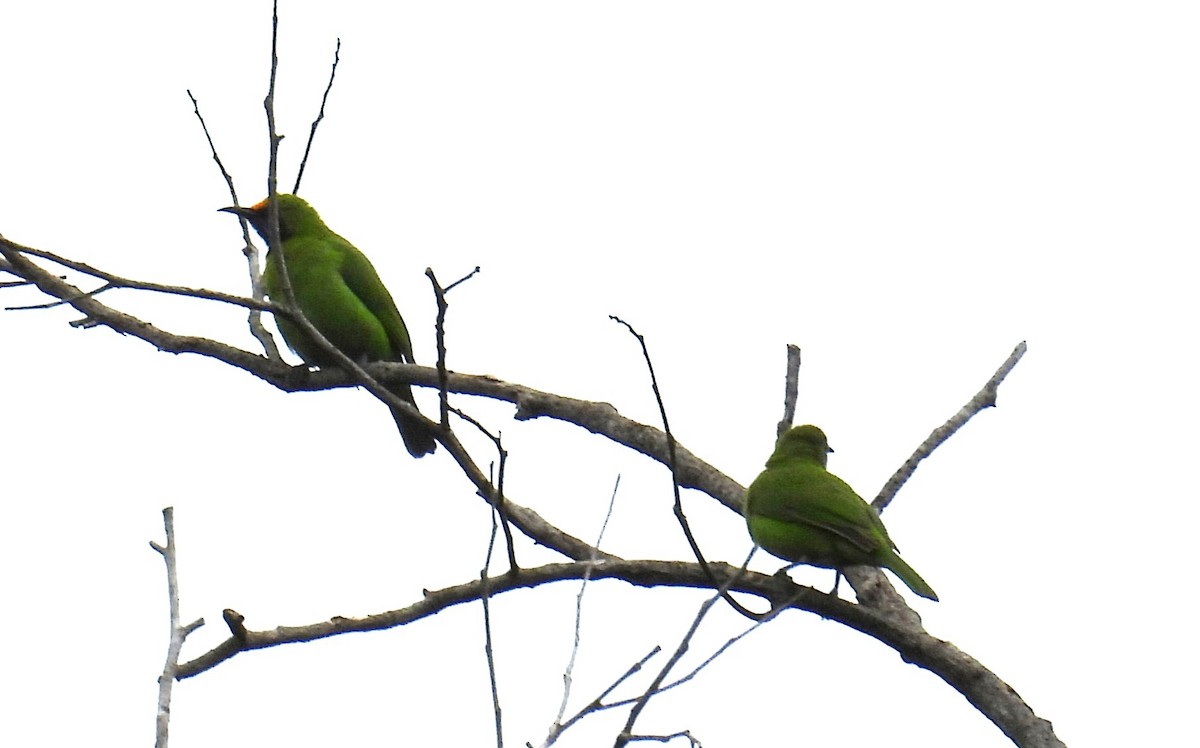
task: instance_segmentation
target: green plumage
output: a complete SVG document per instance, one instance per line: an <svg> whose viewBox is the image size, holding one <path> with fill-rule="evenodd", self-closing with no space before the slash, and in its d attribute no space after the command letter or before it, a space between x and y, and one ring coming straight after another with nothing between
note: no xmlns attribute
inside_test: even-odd
<svg viewBox="0 0 1200 748"><path fill-rule="evenodd" d="M831 451L824 433L817 426L805 425L792 428L780 437L765 469L747 489L745 511L749 532L755 542L770 553L784 560L837 569L854 565L867 565L890 569L916 594L937 601L938 597L932 588L900 557L876 511L839 478L826 470L827 456Z"/></svg>
<svg viewBox="0 0 1200 748"><path fill-rule="evenodd" d="M295 301L306 318L327 340L352 359L361 362L381 361L414 362L409 333L392 298L365 254L328 228L308 202L294 195L280 194L278 198L281 247L269 250L263 277L266 294L276 303L287 303L279 251L282 251ZM296 324L277 316L276 321L287 345L308 364L320 367L336 365ZM435 450L436 442L421 422L393 408L392 413L407 448L412 455L418 458ZM246 219L267 242L268 238L268 203L267 199L250 208L222 208ZM406 384L389 384L387 389L415 407L411 388Z"/></svg>

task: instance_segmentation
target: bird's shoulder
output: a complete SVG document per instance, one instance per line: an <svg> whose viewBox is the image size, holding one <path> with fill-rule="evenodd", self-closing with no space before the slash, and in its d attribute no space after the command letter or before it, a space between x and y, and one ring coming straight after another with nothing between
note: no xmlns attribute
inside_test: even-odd
<svg viewBox="0 0 1200 748"><path fill-rule="evenodd" d="M786 461L764 470L749 488L751 499L760 504L768 503L773 504L843 505L864 503L860 496L846 483L820 465L810 460L798 459Z"/></svg>
<svg viewBox="0 0 1200 748"><path fill-rule="evenodd" d="M781 461L767 467L759 476L755 483L763 482L770 484L793 485L813 485L822 486L833 483L841 483L840 479L830 473L818 463L812 460L800 458L794 458Z"/></svg>
<svg viewBox="0 0 1200 748"><path fill-rule="evenodd" d="M335 235L302 234L290 237L282 243L283 256L290 270L294 267L298 269L312 267L338 269L344 264L347 253L345 242ZM279 255L271 251L268 255L268 264L278 264Z"/></svg>
<svg viewBox="0 0 1200 748"><path fill-rule="evenodd" d="M407 329L391 294L366 255L341 237L335 235L340 253L338 271L345 284L384 327L393 347L393 360L414 361L411 343Z"/></svg>

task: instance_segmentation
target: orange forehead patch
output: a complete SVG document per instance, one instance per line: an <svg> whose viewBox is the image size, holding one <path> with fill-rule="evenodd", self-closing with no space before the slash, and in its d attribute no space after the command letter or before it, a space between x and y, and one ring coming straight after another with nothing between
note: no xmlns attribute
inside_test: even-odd
<svg viewBox="0 0 1200 748"><path fill-rule="evenodd" d="M269 197L250 207L252 208L249 209L258 212L262 212L267 210L269 201Z"/></svg>

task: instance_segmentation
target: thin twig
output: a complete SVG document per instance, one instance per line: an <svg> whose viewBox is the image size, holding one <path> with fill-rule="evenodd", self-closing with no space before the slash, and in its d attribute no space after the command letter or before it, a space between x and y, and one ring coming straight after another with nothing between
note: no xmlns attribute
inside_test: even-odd
<svg viewBox="0 0 1200 748"><path fill-rule="evenodd" d="M492 516L492 526L485 558L485 564L480 574L482 592L480 599L482 605L485 637L485 657L488 669L493 705L497 748L503 748L502 708L500 702L494 654L492 631L490 613L490 587L488 583L488 575L499 523L497 521L498 512L493 507Z"/></svg>
<svg viewBox="0 0 1200 748"><path fill-rule="evenodd" d="M759 620L754 622L746 629L728 640L688 673L665 685L658 689L659 694L673 689L688 682L728 650L735 644L766 623L772 620L785 610L790 608L791 604L787 601L776 605ZM621 706L618 702L611 706Z"/></svg>
<svg viewBox="0 0 1200 748"><path fill-rule="evenodd" d="M440 284L432 268L426 268L425 274L430 281L434 292L438 311L435 326L437 354L437 370L440 408L440 422L444 431L450 432L449 415L451 411L473 425L493 442L497 449L499 461L499 485L489 483L487 491L477 485L481 494L499 515L505 536L510 569L518 568L508 512L503 491L503 478L508 454L499 435L495 435L478 421L460 410L450 406L448 400L448 382L449 374L446 362L447 351L446 340L446 321L448 310L447 294L450 289L475 275L479 270L478 266L475 270L444 289Z"/></svg>
<svg viewBox="0 0 1200 748"><path fill-rule="evenodd" d="M235 204L239 204L235 185L232 176L223 164L205 120L199 109L198 101L189 88L185 90L193 105L194 113L201 126L213 159L226 183Z"/></svg>
<svg viewBox="0 0 1200 748"><path fill-rule="evenodd" d="M318 114L311 125L310 133L300 165L292 192L294 194L298 194L302 177L304 173L319 123L324 119L325 109L336 75L336 70L340 60L340 50L341 42L339 37L336 43L334 59L332 64L330 77L322 99Z"/></svg>
<svg viewBox="0 0 1200 748"><path fill-rule="evenodd" d="M632 703L632 699L606 704L602 701L624 682L639 672L650 660L661 652L661 646L656 645L645 655L631 666L608 686L605 690L548 736L547 740L543 743L542 748L546 748L558 739L560 735L583 718L592 713L612 708L616 706Z"/></svg>
<svg viewBox="0 0 1200 748"><path fill-rule="evenodd" d="M500 520L500 525L504 534L510 573L519 568L515 555L515 544L511 529L511 524L504 492L504 480L506 472L508 453L502 442L502 435L493 435L476 420L456 410L457 415L465 418L493 441L498 453L498 462L495 480L489 480L489 490L482 495L488 502Z"/></svg>
<svg viewBox="0 0 1200 748"><path fill-rule="evenodd" d="M449 429L449 416L450 408L448 400L448 372L446 362L445 323L448 307L448 303L445 297L445 291L440 285L432 268L426 267L425 274L433 287L437 309L435 328L437 359L436 367L438 375L440 410L440 422L444 428Z"/></svg>
<svg viewBox="0 0 1200 748"><path fill-rule="evenodd" d="M590 573L586 573L581 583L576 598L572 648L563 675L563 693L558 712L543 745L548 746L555 742L565 728L563 720L569 700L573 681L574 668L581 642L582 609L583 599L591 578ZM614 509L620 483L620 475L618 475L613 486L605 516L594 546L597 551L589 561L594 564L599 562L598 552Z"/></svg>
<svg viewBox="0 0 1200 748"><path fill-rule="evenodd" d="M621 748L636 737L632 734L633 726L651 698L665 690L661 685L670 672L686 653L690 647L690 643L705 617L719 599L732 600L728 590L742 578L753 552L753 548L740 569L719 585L715 594L704 601L699 608L688 630L681 639L676 649L647 688L636 700L631 709L624 727L618 735L615 742L615 748ZM771 610L763 614L754 614L748 617L760 622L774 617L782 606L772 606ZM707 564L701 564L708 575L713 576ZM691 679L693 673L680 680L681 683ZM712 655L706 660L706 664L717 655ZM796 592L797 600L802 593Z"/></svg>
<svg viewBox="0 0 1200 748"><path fill-rule="evenodd" d="M481 266L476 266L473 270L448 286L443 289L444 293L448 293L461 284L469 280L473 277L481 272Z"/></svg>
<svg viewBox="0 0 1200 748"><path fill-rule="evenodd" d="M781 612L792 607L798 601L800 594L799 590L808 589L796 585L797 592L790 597L774 604L770 611L744 631L728 640L701 663L686 674L655 690L655 695L669 691L690 681L701 671L743 638L777 616ZM636 703L641 696L601 704L602 699L615 688L615 684L565 724L563 729L584 716L588 713L622 707ZM737 574L744 574L755 549L752 549ZM662 647L656 647L650 656L660 651ZM639 666L649 659L648 655ZM628 677L631 672L622 677Z"/></svg>
<svg viewBox="0 0 1200 748"><path fill-rule="evenodd" d="M609 318L624 326L639 343L649 374L652 388L659 410L667 443L668 459L674 499L673 512L695 557L702 567L707 568L708 564L691 529L682 507L679 473L675 439L671 431L665 406L645 339L627 322L611 314ZM730 596L725 595L727 603L740 614L752 620L758 620L763 614L757 613L746 608ZM712 587L717 590L721 585L712 577Z"/></svg>
<svg viewBox="0 0 1200 748"><path fill-rule="evenodd" d="M241 221L244 242L243 253L247 261L253 299L262 302L265 298L261 268L260 253L251 238L248 225ZM199 122L209 147L211 155L228 187L234 206L241 206L231 174L225 167L220 157L204 118L199 109L198 101L189 88L186 92L193 105L195 115ZM248 326L252 335L259 341L268 357L278 360L282 360L277 344L262 322L261 310L251 308L248 315Z"/></svg>
<svg viewBox="0 0 1200 748"><path fill-rule="evenodd" d="M448 309L448 302L446 296L452 289L471 278L481 271L478 265L474 270L443 289L432 268L426 267L425 274L430 281L434 291L437 308L437 314L435 326L438 380L440 400L440 420L443 427L449 429L449 413L451 409L448 402L447 382L448 372L446 361L447 354L445 328Z"/></svg>
<svg viewBox="0 0 1200 748"><path fill-rule="evenodd" d="M142 281L126 278L96 268L88 264L68 259L44 250L16 245L10 245L15 249L23 253L49 260L58 264L104 281L106 285L92 291L79 293L70 297L62 298L53 305L41 305L45 308L62 304L71 304L74 300L96 296L105 291L120 288L140 290L221 302L258 310L278 312L281 308L261 299L254 299L216 291Z"/></svg>
<svg viewBox="0 0 1200 748"><path fill-rule="evenodd" d="M624 726L614 742L615 748L623 748L632 738L632 732L633 726L652 697L660 692L659 688L663 680L688 650L692 638L714 603L719 599L721 595L713 595L703 602L700 609L676 649L651 683L633 704Z"/></svg>
<svg viewBox="0 0 1200 748"><path fill-rule="evenodd" d="M28 311L45 310L71 304L75 299L92 298L114 287L106 283L105 285L88 292L84 292L73 298L67 299L61 299L41 304L18 305L4 307L5 311ZM86 328L98 324L95 320L85 319L70 322L73 327Z"/></svg>

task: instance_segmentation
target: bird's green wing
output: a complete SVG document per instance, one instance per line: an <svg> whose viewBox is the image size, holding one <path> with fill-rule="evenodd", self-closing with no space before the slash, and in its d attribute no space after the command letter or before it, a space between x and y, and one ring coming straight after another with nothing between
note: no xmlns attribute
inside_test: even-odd
<svg viewBox="0 0 1200 748"><path fill-rule="evenodd" d="M848 485L819 466L802 463L792 463L767 470L755 483L756 505L751 511L778 521L815 527L842 538L856 548L867 554L872 554L891 544L877 515Z"/></svg>
<svg viewBox="0 0 1200 748"><path fill-rule="evenodd" d="M346 282L342 268L350 254L343 240L334 241L327 237L296 235L285 241L283 247L295 301L306 317L331 343L353 359L388 359L394 347L382 322L362 297ZM295 326L285 320L278 320L287 343L308 363L323 366L333 362L331 358ZM273 252L268 254L264 283L272 299L283 300L279 253Z"/></svg>
<svg viewBox="0 0 1200 748"><path fill-rule="evenodd" d="M392 360L415 363L411 341L405 324L391 295L382 282L373 266L364 254L340 236L334 235L344 253L341 265L341 275L346 284L383 326L391 343L393 350Z"/></svg>
<svg viewBox="0 0 1200 748"><path fill-rule="evenodd" d="M392 297L365 255L339 236L334 235L334 239L343 254L340 266L340 275L347 288L360 300L367 310L382 326L390 344L390 355L383 357L389 360L415 363L411 342L406 326ZM394 408L393 415L409 452L416 458L434 452L436 447L435 439L420 420ZM389 389L411 405L417 407L410 387L406 384L392 384Z"/></svg>

